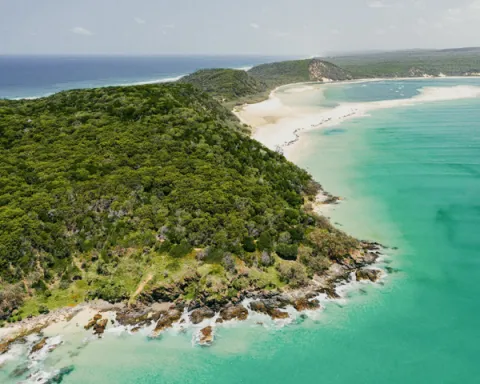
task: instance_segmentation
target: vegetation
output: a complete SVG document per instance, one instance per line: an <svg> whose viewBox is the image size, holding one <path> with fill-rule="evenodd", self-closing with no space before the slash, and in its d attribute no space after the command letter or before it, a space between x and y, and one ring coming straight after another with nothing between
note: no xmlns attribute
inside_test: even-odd
<svg viewBox="0 0 480 384"><path fill-rule="evenodd" d="M113 302L139 296L194 299L201 295L209 302L230 297L243 288L276 289L286 284L298 286L304 283L306 267L311 271L314 258L339 258L359 244L304 208L304 201L317 193L319 188L307 173L245 135L231 113L208 95L189 84L164 84L69 91L36 100L0 101L0 319L14 320L60 306L73 305L89 298L102 298ZM306 262L296 257L299 247L312 249Z"/></svg>
<svg viewBox="0 0 480 384"><path fill-rule="evenodd" d="M433 51L425 50L421 50L375 53L326 58L331 62L343 68L352 74L355 78L384 77L412 77L425 75L437 76L441 73L452 76L459 76L471 74L480 73L480 48L465 48L463 49L453 49Z"/></svg>
<svg viewBox="0 0 480 384"><path fill-rule="evenodd" d="M347 80L352 78L348 72L341 68L329 62L317 59L309 59L305 60L287 61L260 65L253 68L248 71L249 74L273 87L286 84L292 83L314 81L321 81L325 78L333 80Z"/></svg>
<svg viewBox="0 0 480 384"><path fill-rule="evenodd" d="M208 93L221 102L226 102L237 101L254 95L263 94L267 91L267 85L263 82L258 80L243 70L225 69L204 69L196 72L181 79L180 82L192 84Z"/></svg>

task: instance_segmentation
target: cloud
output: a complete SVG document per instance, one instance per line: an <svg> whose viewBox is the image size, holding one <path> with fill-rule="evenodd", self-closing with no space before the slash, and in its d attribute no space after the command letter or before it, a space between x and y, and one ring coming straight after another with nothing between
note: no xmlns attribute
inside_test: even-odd
<svg viewBox="0 0 480 384"><path fill-rule="evenodd" d="M136 23L141 24L146 24L146 21L143 19L139 17L135 17L134 20Z"/></svg>
<svg viewBox="0 0 480 384"><path fill-rule="evenodd" d="M336 29L331 29L330 32L332 35L337 35L341 34L340 30Z"/></svg>
<svg viewBox="0 0 480 384"><path fill-rule="evenodd" d="M254 29L258 29L261 27L256 23L250 23L250 27Z"/></svg>
<svg viewBox="0 0 480 384"><path fill-rule="evenodd" d="M368 7L373 8L386 8L391 7L391 5L383 2L382 0L372 0L367 3Z"/></svg>
<svg viewBox="0 0 480 384"><path fill-rule="evenodd" d="M90 36L94 34L89 30L85 28L81 27L75 27L71 29L71 33L72 31L73 33L85 36Z"/></svg>

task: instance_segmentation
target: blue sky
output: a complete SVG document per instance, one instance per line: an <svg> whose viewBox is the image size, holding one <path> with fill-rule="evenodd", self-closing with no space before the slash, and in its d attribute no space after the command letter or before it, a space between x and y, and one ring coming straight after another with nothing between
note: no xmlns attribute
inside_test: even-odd
<svg viewBox="0 0 480 384"><path fill-rule="evenodd" d="M4 0L0 0L0 54L242 54L291 54L316 55L342 51L389 49L459 47L480 45L480 0L239 0Z"/></svg>

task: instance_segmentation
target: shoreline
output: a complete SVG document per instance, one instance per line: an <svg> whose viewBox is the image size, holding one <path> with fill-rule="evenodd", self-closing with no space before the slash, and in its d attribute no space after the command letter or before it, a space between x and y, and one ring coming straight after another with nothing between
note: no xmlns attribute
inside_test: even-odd
<svg viewBox="0 0 480 384"><path fill-rule="evenodd" d="M290 87L313 87L305 90L322 92L322 85L330 86L350 84L361 84L373 82L392 81L427 80L479 79L479 76L444 76L438 77L377 78L329 82L325 83L315 82L304 82L288 84L277 87L271 91L267 100L251 104L244 104L233 109L232 113L243 123L251 127L251 137L269 148L285 155L287 159L294 160L300 149L297 144L301 140L302 132L336 126L350 119L368 116L370 112L377 110L406 107L421 103L427 103L480 97L480 87L465 85L446 87L422 87L418 95L408 98L366 102L346 102L332 108L317 107L315 111L285 105L276 94L280 89Z"/></svg>

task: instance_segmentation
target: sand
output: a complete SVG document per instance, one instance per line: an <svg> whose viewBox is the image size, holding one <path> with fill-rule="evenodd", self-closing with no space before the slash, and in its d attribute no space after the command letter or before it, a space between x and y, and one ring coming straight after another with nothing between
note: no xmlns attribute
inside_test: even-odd
<svg viewBox="0 0 480 384"><path fill-rule="evenodd" d="M359 103L344 103L334 108L305 108L297 106L285 105L277 94L280 87L272 92L268 100L255 104L246 105L234 111L237 117L244 123L252 127L252 137L271 149L281 152L288 158L293 161L302 149L300 142L301 132L335 126L349 119L367 116L370 112L375 110L410 106L421 103L474 98L480 97L480 87L472 86L454 86L450 87L426 87L420 90L420 94L411 98ZM310 83L291 85L285 93L292 94L315 90ZM356 83L375 81L382 81L386 79L371 79L354 81ZM317 86L317 91L322 92L321 86ZM402 79L387 79L397 81ZM343 84L346 82L338 82L337 84Z"/></svg>

